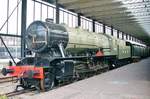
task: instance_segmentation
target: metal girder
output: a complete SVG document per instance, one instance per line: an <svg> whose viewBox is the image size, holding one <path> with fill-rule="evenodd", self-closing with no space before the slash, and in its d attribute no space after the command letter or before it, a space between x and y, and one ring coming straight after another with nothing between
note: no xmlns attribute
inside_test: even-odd
<svg viewBox="0 0 150 99"><path fill-rule="evenodd" d="M150 21L150 19L145 19L147 18L143 19L145 18L141 19L138 19L138 21Z"/></svg>
<svg viewBox="0 0 150 99"><path fill-rule="evenodd" d="M95 6L93 5L97 6L101 6L107 4L109 4L113 2L117 2L118 1L110 0L99 0L101 1L97 0L91 0L93 1L89 0L79 0L78 2L74 2L73 4L74 5L78 7L80 6L82 8L80 9L85 8L92 5ZM72 4L68 4L67 6L73 7L75 6L72 6ZM119 0L119 2L120 2L120 1Z"/></svg>
<svg viewBox="0 0 150 99"><path fill-rule="evenodd" d="M125 25L128 24L137 24L138 21L129 21L123 20L125 21L117 21L109 22L113 24L118 24L116 25L121 24Z"/></svg>
<svg viewBox="0 0 150 99"><path fill-rule="evenodd" d="M124 18L122 19L127 18L132 18L135 16L133 15L128 15L128 16L120 14L115 14L117 15L108 15L104 16L106 15L101 16L100 14L100 16L98 15L93 18L100 19L101 18L110 20L113 19L117 19L115 18L119 19L117 18ZM136 18L134 18L134 19L135 19Z"/></svg>
<svg viewBox="0 0 150 99"><path fill-rule="evenodd" d="M112 24L115 28L116 27L124 29L124 27L128 27L128 29L132 28L130 29L135 29L139 31L140 30L141 30L143 29L139 26L141 25L135 24L131 24L133 25L127 24L121 24L117 23L119 24L114 23ZM109 24L111 24L110 22Z"/></svg>
<svg viewBox="0 0 150 99"><path fill-rule="evenodd" d="M137 21L135 20L118 20L114 21L110 20L107 20L103 21L103 22L109 25L112 25L113 26L118 23L122 23L125 22L123 23L127 22L126 23L133 22L135 25ZM125 24L125 25L126 25L127 24Z"/></svg>
<svg viewBox="0 0 150 99"><path fill-rule="evenodd" d="M140 19L149 18L150 20L150 16L139 16L141 17L138 16L133 17L136 18Z"/></svg>
<svg viewBox="0 0 150 99"><path fill-rule="evenodd" d="M96 13L93 15L91 15L91 17L94 16L103 16L103 17L107 16L111 16L124 15L130 15L132 13L130 12L111 12L107 13ZM89 17L90 17L90 16L89 15Z"/></svg>
<svg viewBox="0 0 150 99"><path fill-rule="evenodd" d="M126 29L127 30L142 31L143 31L143 27L142 29L139 25L135 24L130 25L132 24L125 24L127 25L123 24L116 24L114 25L118 27L123 29L122 30Z"/></svg>
<svg viewBox="0 0 150 99"><path fill-rule="evenodd" d="M138 17L142 16L140 17L145 16L149 16L150 14L150 12L133 12L135 13L127 12L121 12L123 13L116 12L113 12L109 13L101 13L99 14L97 13L93 15L87 17L95 17L93 16L98 17L104 17L111 16L109 17L118 16L124 16L131 17L140 16ZM86 16L87 16L87 15L86 14Z"/></svg>
<svg viewBox="0 0 150 99"><path fill-rule="evenodd" d="M117 21L125 21L123 20L128 21L135 21L136 19L135 18L131 18L121 17L107 17L105 18L99 18L96 20L103 20L104 22L107 21L112 21L110 22Z"/></svg>
<svg viewBox="0 0 150 99"><path fill-rule="evenodd" d="M130 21L131 20L127 20L115 21L109 21L108 20L104 21L105 23L110 24L123 24L124 23L125 24L130 23L137 24L138 21L134 20Z"/></svg>
<svg viewBox="0 0 150 99"><path fill-rule="evenodd" d="M135 19L113 19L111 20L105 20L105 22L139 22Z"/></svg>
<svg viewBox="0 0 150 99"><path fill-rule="evenodd" d="M90 16L95 18L97 19L101 18L110 20L116 18L125 18L123 17L128 18L132 18L137 19L133 17L137 16L141 17L145 16L149 16L147 15L141 15L143 14L139 15L141 14L133 15L135 14L126 16L121 14L118 14L114 15L116 14L111 15L110 13L110 15L108 14L106 15L95 15L95 17L94 16ZM143 19L145 19L144 17ZM140 13L140 12L139 11L139 13ZM89 16L88 15L88 17L89 17Z"/></svg>
<svg viewBox="0 0 150 99"><path fill-rule="evenodd" d="M105 16L103 17L107 16L111 16L124 15L130 15L131 13L132 12L121 11L123 12L117 11L113 11L109 12L96 12L92 14L83 14L88 17L92 17L97 16L95 17L100 16Z"/></svg>
<svg viewBox="0 0 150 99"><path fill-rule="evenodd" d="M138 33L139 33L144 30L142 28L141 29L139 25L137 29L137 26L134 24L129 24L125 25L119 24L114 25L118 28L119 28L123 31L131 31L137 33L135 34L140 35L142 34L136 34ZM130 33L131 32L129 32L129 33Z"/></svg>
<svg viewBox="0 0 150 99"><path fill-rule="evenodd" d="M73 3L78 1L80 0L58 0L59 5L60 4L64 4L62 5Z"/></svg>
<svg viewBox="0 0 150 99"><path fill-rule="evenodd" d="M139 16L137 17L144 16L150 16L150 12L146 13L133 14L135 16Z"/></svg>
<svg viewBox="0 0 150 99"><path fill-rule="evenodd" d="M150 8L150 6L144 7L146 6L136 6L132 7L128 7L128 9L134 10L138 9L141 9ZM121 7L125 7L127 6L123 6Z"/></svg>
<svg viewBox="0 0 150 99"><path fill-rule="evenodd" d="M144 21L128 21L124 20L122 21L118 21L120 22L114 21L111 23L116 24L124 24L122 25L129 24L138 24L136 23L143 24L150 24L150 20L146 21L148 20Z"/></svg>
<svg viewBox="0 0 150 99"><path fill-rule="evenodd" d="M119 8L115 7L111 9L110 8L106 8L102 9L98 8L92 8L88 10L88 9L85 11L81 10L80 12L84 12L84 16L85 15L91 16L90 15L103 14L111 13L114 14L112 13L125 12L126 10L126 8Z"/></svg>
<svg viewBox="0 0 150 99"><path fill-rule="evenodd" d="M147 22L137 22L140 24L150 24L150 21L145 21Z"/></svg>
<svg viewBox="0 0 150 99"><path fill-rule="evenodd" d="M123 5L136 6L134 5L141 4L139 5L144 4L149 4L150 2L150 1L143 1L141 2L140 0L139 2L135 2L127 3L123 3Z"/></svg>
<svg viewBox="0 0 150 99"><path fill-rule="evenodd" d="M124 19L131 20L135 20L136 19L134 15L125 16L121 15L120 16L118 15L114 16L95 16L94 18L98 20L126 20ZM146 15L141 16L143 15L138 16L141 17L145 16Z"/></svg>
<svg viewBox="0 0 150 99"><path fill-rule="evenodd" d="M75 4L75 5L78 4L82 4L88 2L94 2L98 0L91 0L93 1L89 0L58 0L58 3L63 5L66 6L72 5ZM108 2L106 1L110 2L111 1L112 2L114 0L101 0L101 2Z"/></svg>
<svg viewBox="0 0 150 99"><path fill-rule="evenodd" d="M73 4L67 5L67 8L70 9L79 9L77 10L82 9L86 9L94 7L104 7L112 5L116 5L120 6L121 2L115 2L111 0L108 1L108 0L104 1L93 1L95 2L91 1L81 2L77 2ZM113 2L110 2L111 1Z"/></svg>
<svg viewBox="0 0 150 99"><path fill-rule="evenodd" d="M117 24L118 25L122 24L122 25L135 24L136 26L137 22L138 21L124 21L112 22L108 22L108 21L105 23L113 25Z"/></svg>
<svg viewBox="0 0 150 99"><path fill-rule="evenodd" d="M75 12L86 14L89 14L101 12L105 12L118 11L124 11L128 9L125 7L121 7L118 5L111 5L111 4L108 6L104 5L106 6L95 6L83 9L75 9L74 8Z"/></svg>
<svg viewBox="0 0 150 99"><path fill-rule="evenodd" d="M136 19L132 17L123 16L119 17L121 16L118 16L114 17L98 17L95 19L100 20L136 20Z"/></svg>
<svg viewBox="0 0 150 99"><path fill-rule="evenodd" d="M132 14L141 13L150 13L150 9L148 10L136 10L138 11L134 10L130 10L132 11L129 10L127 11L130 11Z"/></svg>
<svg viewBox="0 0 150 99"><path fill-rule="evenodd" d="M146 21L144 22L137 22L140 24L144 25L145 23L145 27L147 25L150 25L150 21Z"/></svg>
<svg viewBox="0 0 150 99"><path fill-rule="evenodd" d="M141 20L150 19L150 17L147 18L143 17L144 18L141 17L137 20Z"/></svg>
<svg viewBox="0 0 150 99"><path fill-rule="evenodd" d="M17 37L21 38L21 36L19 35L10 34L0 33L0 36L4 36L13 37Z"/></svg>

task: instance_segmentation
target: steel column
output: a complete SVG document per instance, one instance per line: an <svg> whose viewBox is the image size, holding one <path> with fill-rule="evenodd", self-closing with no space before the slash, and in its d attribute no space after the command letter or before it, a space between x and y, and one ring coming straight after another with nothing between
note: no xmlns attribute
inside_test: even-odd
<svg viewBox="0 0 150 99"><path fill-rule="evenodd" d="M124 33L122 31L122 40L124 40Z"/></svg>
<svg viewBox="0 0 150 99"><path fill-rule="evenodd" d="M95 20L92 21L92 27L94 33L95 31Z"/></svg>
<svg viewBox="0 0 150 99"><path fill-rule="evenodd" d="M119 38L119 30L117 30L117 38Z"/></svg>
<svg viewBox="0 0 150 99"><path fill-rule="evenodd" d="M78 26L81 26L81 16L78 12Z"/></svg>
<svg viewBox="0 0 150 99"><path fill-rule="evenodd" d="M107 25L103 24L103 32L105 35L106 31L106 27L105 26Z"/></svg>
<svg viewBox="0 0 150 99"><path fill-rule="evenodd" d="M56 23L59 24L60 18L59 20L60 12L59 10L60 6L58 3L58 0L56 0Z"/></svg>
<svg viewBox="0 0 150 99"><path fill-rule="evenodd" d="M111 26L111 35L113 36L114 35L113 32L113 26Z"/></svg>
<svg viewBox="0 0 150 99"><path fill-rule="evenodd" d="M126 34L126 40L128 40L128 34Z"/></svg>
<svg viewBox="0 0 150 99"><path fill-rule="evenodd" d="M26 17L27 13L27 0L22 0L22 6L21 19L21 57L25 57L25 53L26 55L25 50L25 35L26 29L26 25L27 15Z"/></svg>
<svg viewBox="0 0 150 99"><path fill-rule="evenodd" d="M129 40L131 40L131 35L129 35Z"/></svg>

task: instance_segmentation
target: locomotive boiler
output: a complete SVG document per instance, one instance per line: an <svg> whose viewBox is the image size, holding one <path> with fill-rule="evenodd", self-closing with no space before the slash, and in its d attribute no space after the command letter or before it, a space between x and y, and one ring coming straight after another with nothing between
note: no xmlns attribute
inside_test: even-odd
<svg viewBox="0 0 150 99"><path fill-rule="evenodd" d="M29 25L25 34L25 38L27 46L27 48L31 51L35 53L35 57L26 57L19 61L16 66L10 66L7 68L3 68L2 71L3 75L7 75L8 74L15 77L18 77L20 82L20 86L24 88L30 88L33 86L37 88L39 90L47 90L51 89L60 82L72 79L80 79L90 75L94 73L101 72L101 70L105 70L106 71L115 66L120 60L129 59L131 56L131 48L130 46L126 46L126 42L122 40L119 40L105 34L89 32L85 30L83 30L79 28L70 28L64 25L56 24L51 22L35 21Z"/></svg>

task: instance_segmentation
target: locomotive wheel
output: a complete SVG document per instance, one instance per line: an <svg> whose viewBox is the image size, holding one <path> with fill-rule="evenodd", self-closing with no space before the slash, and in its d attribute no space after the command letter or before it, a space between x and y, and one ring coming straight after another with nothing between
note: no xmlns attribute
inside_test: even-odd
<svg viewBox="0 0 150 99"><path fill-rule="evenodd" d="M40 82L40 87L42 91L45 91L44 83L44 79L41 79Z"/></svg>
<svg viewBox="0 0 150 99"><path fill-rule="evenodd" d="M20 81L21 87L25 89L27 89L31 88L31 84L30 86L27 81L29 79L23 78L25 79L21 78Z"/></svg>
<svg viewBox="0 0 150 99"><path fill-rule="evenodd" d="M54 86L55 77L53 72L46 72L44 73L45 77L44 79L40 80L40 87L42 91L46 91L51 90Z"/></svg>

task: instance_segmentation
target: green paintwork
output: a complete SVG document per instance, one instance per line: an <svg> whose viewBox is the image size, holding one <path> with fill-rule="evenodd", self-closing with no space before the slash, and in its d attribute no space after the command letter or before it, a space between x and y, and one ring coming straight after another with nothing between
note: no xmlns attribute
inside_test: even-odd
<svg viewBox="0 0 150 99"><path fill-rule="evenodd" d="M104 55L115 55L119 58L117 59L122 59L131 57L131 50L130 46L126 46L126 41L120 40L112 36L101 33L97 33L91 32L78 28L70 28L66 26L65 26L68 32L69 36L69 41L67 45L66 50L73 53L78 53L83 52L87 49L89 49L95 51L96 51L102 48L103 50Z"/></svg>
<svg viewBox="0 0 150 99"><path fill-rule="evenodd" d="M98 49L103 48L104 50L104 54L106 51L106 54L110 54L109 49L110 51L110 49L112 45L111 43L113 42L111 40L113 39L109 36L105 35L101 33L88 32L88 31L78 28L70 28L66 27L69 35L69 42L66 49L67 50L71 52L80 52L85 50L85 49L100 50ZM108 48L109 50L107 50Z"/></svg>
<svg viewBox="0 0 150 99"><path fill-rule="evenodd" d="M139 57L137 58L145 57L149 56L150 52L150 51L149 47L142 46L136 45L132 45L132 58L136 58Z"/></svg>
<svg viewBox="0 0 150 99"><path fill-rule="evenodd" d="M131 47L130 46L126 46L126 42L122 40L119 40L118 38L118 59L122 59L131 57Z"/></svg>

